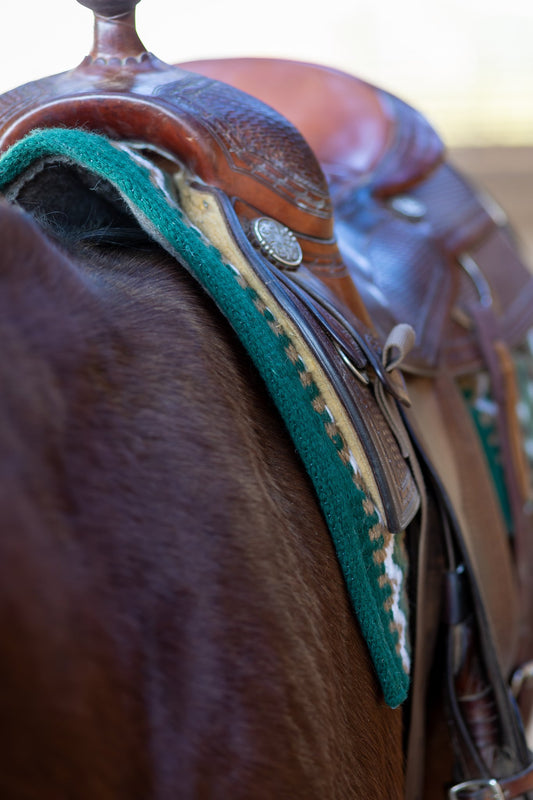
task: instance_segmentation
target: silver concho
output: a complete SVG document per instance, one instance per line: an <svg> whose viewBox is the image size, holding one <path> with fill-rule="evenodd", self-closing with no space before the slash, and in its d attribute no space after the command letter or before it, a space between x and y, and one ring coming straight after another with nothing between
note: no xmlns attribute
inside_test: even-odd
<svg viewBox="0 0 533 800"><path fill-rule="evenodd" d="M390 207L398 214L412 221L417 221L422 219L427 213L427 209L424 203L417 198L407 195L397 195L390 200L389 203Z"/></svg>
<svg viewBox="0 0 533 800"><path fill-rule="evenodd" d="M276 262L282 267L289 269L296 269L301 263L303 256L300 244L290 229L272 218L260 217L254 220L252 224L252 231L262 251L271 259Z"/></svg>

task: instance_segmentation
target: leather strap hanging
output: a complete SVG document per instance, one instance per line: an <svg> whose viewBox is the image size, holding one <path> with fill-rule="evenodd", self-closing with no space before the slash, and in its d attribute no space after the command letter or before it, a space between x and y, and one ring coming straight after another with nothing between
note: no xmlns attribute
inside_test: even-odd
<svg viewBox="0 0 533 800"><path fill-rule="evenodd" d="M433 477L442 504L441 531L448 565L445 582L444 626L446 631L446 669L451 736L456 756L456 774L464 782L451 789L450 797L498 798L494 791L505 783L510 793L518 788L521 794L533 790L533 780L524 733L506 682L518 643L517 609L518 603L514 571L506 541L503 520L492 491L491 482L465 403L453 378L443 373L434 380L421 378L409 380L412 407L406 413L419 449ZM482 508L475 499L486 498ZM453 446L448 432L454 429ZM520 794L501 795L516 797Z"/></svg>
<svg viewBox="0 0 533 800"><path fill-rule="evenodd" d="M490 374L492 391L498 410L497 420L500 444L513 525L513 547L518 578L521 624L519 635L520 640L517 663L530 659L533 654L533 632L530 622L533 612L533 582L529 571L533 556L533 507L531 503L532 491L517 416L518 393L514 368L509 350L502 336L499 322L491 306L481 304L471 309L476 328L477 338Z"/></svg>

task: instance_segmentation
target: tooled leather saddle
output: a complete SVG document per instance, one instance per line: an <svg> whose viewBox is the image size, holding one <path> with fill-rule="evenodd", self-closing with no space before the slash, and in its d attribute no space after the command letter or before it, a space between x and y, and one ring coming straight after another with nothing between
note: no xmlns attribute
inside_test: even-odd
<svg viewBox="0 0 533 800"><path fill-rule="evenodd" d="M361 442L377 504L391 533L412 526L411 553L416 585L415 668L409 707L407 798L424 796L424 761L436 755L424 747L427 707L443 689L450 725L449 746L456 781L448 793L455 798L533 798L533 767L508 681L515 667L533 656L529 621L533 607L533 581L528 581L528 565L533 563L530 473L518 409L527 404L528 371L527 335L533 321L533 282L518 255L503 214L492 201L473 189L446 160L442 142L423 117L395 97L341 73L313 65L262 59L201 62L170 68L145 51L134 27L134 0L79 0L96 11L94 50L76 70L28 85L0 97L0 149L4 150L37 127L79 126L143 146L152 160L171 171L184 164L190 187L211 186L223 197L235 241L252 245L269 276L277 299L292 320L305 329L314 356L323 366ZM416 331L416 344L408 352L409 327Z"/></svg>

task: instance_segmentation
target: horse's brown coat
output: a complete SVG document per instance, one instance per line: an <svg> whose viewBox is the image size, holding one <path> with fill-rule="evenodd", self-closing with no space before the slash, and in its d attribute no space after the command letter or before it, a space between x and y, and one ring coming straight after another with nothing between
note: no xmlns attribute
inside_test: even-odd
<svg viewBox="0 0 533 800"><path fill-rule="evenodd" d="M351 614L330 539L308 481L279 418L242 349L211 303L167 255L153 249L133 254L110 248L81 248L75 256L59 251L23 212L0 205L0 511L2 518L0 541L0 797L5 798L114 798L306 798L401 798L403 789L402 714L384 706L358 627Z"/></svg>

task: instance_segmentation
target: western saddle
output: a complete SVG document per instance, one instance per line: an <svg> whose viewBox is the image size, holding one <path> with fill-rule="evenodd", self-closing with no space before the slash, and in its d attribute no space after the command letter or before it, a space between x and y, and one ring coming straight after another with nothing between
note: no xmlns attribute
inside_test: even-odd
<svg viewBox="0 0 533 800"><path fill-rule="evenodd" d="M409 540L416 608L414 624L414 672L409 707L406 796L412 800L424 796L424 763L436 755L425 745L427 708L441 692L447 709L455 779L449 798L533 798L533 769L514 695L526 719L531 704L525 684L533 651L533 582L528 573L533 561L531 466L524 448L519 408L521 385L532 386L528 332L533 323L533 281L518 255L503 213L492 200L470 186L447 161L440 138L422 116L392 95L340 72L315 65L268 59L234 59L167 66L145 50L135 30L135 0L78 0L95 12L95 39L91 54L73 71L28 84L0 97L0 152L37 127L83 127L145 148L154 162L171 172L183 164L195 180L222 192L234 211L236 241L246 236L303 316L335 363L329 369L348 405L355 400L346 393L347 369L355 392L365 391L367 419L361 417L355 426L374 475L387 526L392 533L411 525ZM378 446L386 429L389 452ZM408 350L411 327L416 333L416 344Z"/></svg>

